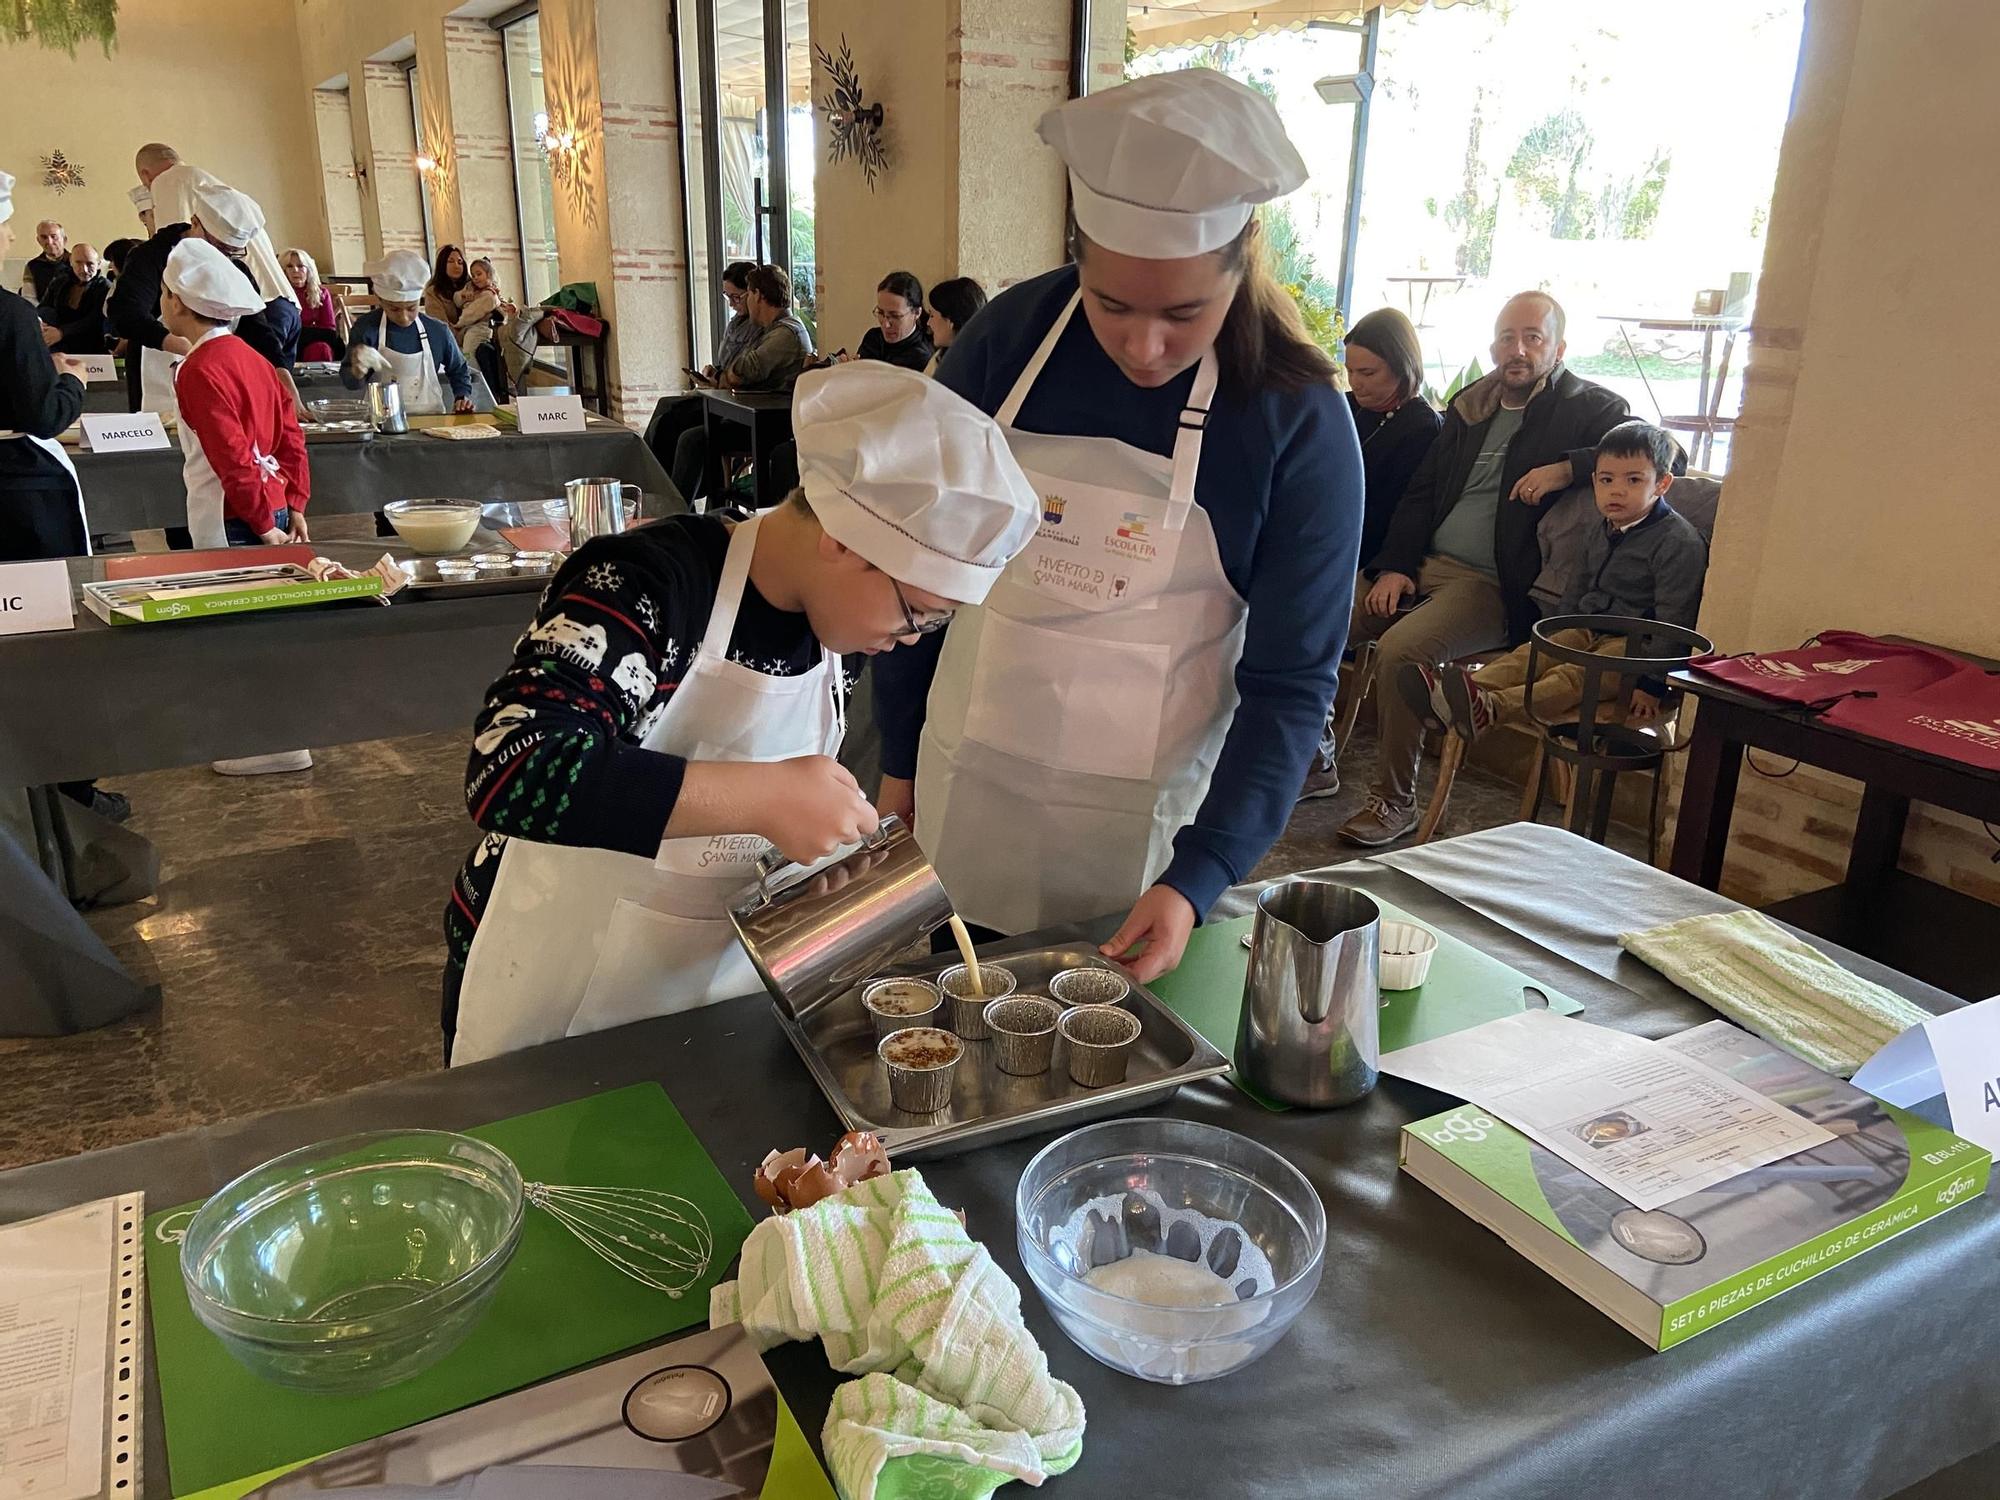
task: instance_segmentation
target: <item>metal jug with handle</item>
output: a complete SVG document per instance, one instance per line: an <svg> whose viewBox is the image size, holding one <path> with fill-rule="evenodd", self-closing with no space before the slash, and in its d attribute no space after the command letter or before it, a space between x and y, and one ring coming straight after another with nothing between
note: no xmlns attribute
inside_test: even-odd
<svg viewBox="0 0 2000 1500"><path fill-rule="evenodd" d="M1331 881L1302 876L1267 886L1258 899L1234 1062L1248 1084L1273 1099L1305 1107L1335 1107L1359 1100L1376 1086L1379 1061L1379 907L1364 894Z"/></svg>
<svg viewBox="0 0 2000 1500"><path fill-rule="evenodd" d="M892 814L884 818L878 831L850 854L774 887L772 881L790 862L773 850L759 861L757 882L732 902L731 919L752 962L774 998L795 1020L873 975L945 923L952 910L948 896L908 825Z"/></svg>
<svg viewBox="0 0 2000 1500"><path fill-rule="evenodd" d="M625 491L631 491L633 511L635 515L644 492L639 485L608 478L580 478L567 481L564 487L569 519L569 534L571 551L595 537L620 534L626 528Z"/></svg>
<svg viewBox="0 0 2000 1500"><path fill-rule="evenodd" d="M371 379L366 386L369 417L375 432L389 434L401 434L409 431L399 385L396 381Z"/></svg>

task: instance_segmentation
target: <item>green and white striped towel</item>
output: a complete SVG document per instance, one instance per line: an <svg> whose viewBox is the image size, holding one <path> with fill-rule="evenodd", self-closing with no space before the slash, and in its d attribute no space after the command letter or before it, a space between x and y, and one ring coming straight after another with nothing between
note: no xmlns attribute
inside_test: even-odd
<svg viewBox="0 0 2000 1500"><path fill-rule="evenodd" d="M1754 910L1695 916L1619 936L1621 946L1727 1017L1817 1067L1842 1078L1850 1077L1888 1041L1929 1016L1919 1006L1849 971Z"/></svg>
<svg viewBox="0 0 2000 1500"><path fill-rule="evenodd" d="M1085 1411L1074 1389L1050 1376L1046 1358L1021 1319L1019 1291L912 1169L903 1169L756 1225L743 1246L738 1279L712 1289L711 1324L741 1323L760 1349L818 1336L833 1367L863 1376L836 1389L821 1440L836 1484L846 1500L977 1500L1012 1478L1034 1485L1073 1466L1081 1452Z"/></svg>

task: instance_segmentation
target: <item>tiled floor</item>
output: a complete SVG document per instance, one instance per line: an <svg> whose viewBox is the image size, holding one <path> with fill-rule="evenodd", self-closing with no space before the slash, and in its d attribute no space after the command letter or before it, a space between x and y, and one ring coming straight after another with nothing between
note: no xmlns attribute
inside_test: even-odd
<svg viewBox="0 0 2000 1500"><path fill-rule="evenodd" d="M449 879L473 839L459 793L466 747L458 736L439 735L316 750L314 769L301 774L231 780L201 768L155 773L117 781L134 803L133 825L156 844L163 860L157 899L95 913L89 920L129 967L162 988L159 1006L112 1027L57 1040L0 1040L0 1168L101 1147L327 1095L438 1066L442 1047L437 1025L441 909ZM1303 804L1257 874L1267 877L1357 856L1333 832L1358 806L1373 744L1359 739L1342 759L1352 784L1337 797ZM1515 816L1519 790L1495 777L1469 770L1461 778L1445 833L1498 824Z"/></svg>

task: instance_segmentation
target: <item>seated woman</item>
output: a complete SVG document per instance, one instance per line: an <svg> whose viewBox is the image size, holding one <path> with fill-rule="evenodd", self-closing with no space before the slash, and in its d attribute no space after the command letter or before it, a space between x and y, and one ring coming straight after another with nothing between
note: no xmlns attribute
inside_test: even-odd
<svg viewBox="0 0 2000 1500"><path fill-rule="evenodd" d="M808 364L813 350L812 337L798 317L792 313L790 280L780 268L762 264L749 273L745 297L745 313L763 329L760 338L719 372L716 384L724 389L750 391L789 391ZM704 427L696 426L682 433L677 441L671 473L676 490L691 503L700 494L709 457Z"/></svg>
<svg viewBox="0 0 2000 1500"><path fill-rule="evenodd" d="M458 293L470 284L470 276L465 256L458 246L447 244L439 250L431 277L423 289L421 310L423 314L442 323L448 328L455 327L459 314Z"/></svg>
<svg viewBox="0 0 2000 1500"><path fill-rule="evenodd" d="M909 271L896 270L878 282L875 316L877 325L866 332L855 354L842 353L822 363L846 362L851 359L883 361L922 373L930 364L936 349L926 325L923 288L919 280Z"/></svg>
<svg viewBox="0 0 2000 1500"><path fill-rule="evenodd" d="M498 398L505 399L524 374L538 346L540 308L524 310L501 291L491 259L480 257L470 263L468 284L454 295L458 312L454 326L462 351L477 362Z"/></svg>
<svg viewBox="0 0 2000 1500"><path fill-rule="evenodd" d="M930 290L929 332L937 355L929 368L934 372L938 362L965 326L986 304L987 298L982 286L970 277L958 277L938 283Z"/></svg>
<svg viewBox="0 0 2000 1500"><path fill-rule="evenodd" d="M281 252L280 263L299 301L301 311L300 360L337 362L345 356L346 342L340 330L344 310L331 289L323 285L314 258L302 248L292 247Z"/></svg>
<svg viewBox="0 0 2000 1500"><path fill-rule="evenodd" d="M51 280L37 310L44 324L43 339L55 352L67 354L105 354L110 350L110 331L105 309L111 288L97 249L80 241L69 248L66 264Z"/></svg>
<svg viewBox="0 0 2000 1500"><path fill-rule="evenodd" d="M426 263L413 251L394 252L369 271L379 306L353 324L348 353L342 365L342 382L351 389L361 389L368 378L385 376L399 383L404 411L413 414L472 411L472 373L448 326L419 311L419 302L426 294Z"/></svg>
<svg viewBox="0 0 2000 1500"><path fill-rule="evenodd" d="M716 345L714 361L701 367L697 384L715 382L721 372L762 337L765 328L750 317L746 309L749 274L756 269L756 262L741 260L728 263L720 277L720 290L729 314ZM664 468L671 470L680 436L705 422L705 405L699 389L660 397L645 433L646 443Z"/></svg>

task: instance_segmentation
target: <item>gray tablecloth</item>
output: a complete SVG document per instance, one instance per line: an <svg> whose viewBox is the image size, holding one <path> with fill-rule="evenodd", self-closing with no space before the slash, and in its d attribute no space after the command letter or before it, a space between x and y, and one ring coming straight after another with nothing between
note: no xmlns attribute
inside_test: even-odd
<svg viewBox="0 0 2000 1500"><path fill-rule="evenodd" d="M1090 1413L1083 1460L1055 1489L1099 1496L1417 1497L1534 1500L1635 1491L1666 1496L1886 1496L2000 1440L2000 1332L1982 1311L2000 1283L2000 1215L1987 1201L1969 1206L1663 1355L1654 1353L1394 1167L1397 1128L1449 1101L1389 1079L1365 1102L1341 1112L1266 1114L1219 1080L1185 1088L1166 1111L1243 1131L1278 1148L1312 1180L1327 1204L1330 1232L1324 1283L1283 1342L1261 1362L1235 1377L1175 1390L1136 1381L1093 1363L1053 1326L1022 1274L1013 1243L1012 1190L1041 1137L926 1165L926 1177L1023 1288L1025 1312L1057 1375L1077 1385ZM153 1208L192 1200L273 1154L343 1131L390 1124L461 1128L638 1080L659 1079L748 1204L751 1170L769 1147L826 1143L839 1128L757 996L285 1111L0 1175L0 1220L142 1186ZM1681 914L1712 898L1564 833L1502 831L1333 871L1580 999L1596 1022L1657 1034L1707 1018L1704 1008L1602 950L1604 933ZM773 1350L766 1360L808 1435L818 1435L834 1381L816 1345ZM1541 895L1510 929L1424 881L1433 877L1482 903L1517 885ZM2000 1492L2000 1462L1977 1457L1921 1493L1968 1495ZM146 1494L166 1494L157 1395L148 1387ZM1954 1001L1902 979L1895 988L1940 1010Z"/></svg>
<svg viewBox="0 0 2000 1500"><path fill-rule="evenodd" d="M587 431L577 436L531 436L513 432L482 442L452 442L415 432L396 436L363 435L311 440L308 447L312 489L310 515L368 513L398 499L437 495L524 502L560 496L567 479L590 476L610 477L639 485L646 493L645 514L674 514L687 508L640 435L610 420L591 415ZM136 453L74 455L91 533L98 534L187 525L181 454L177 448Z"/></svg>

